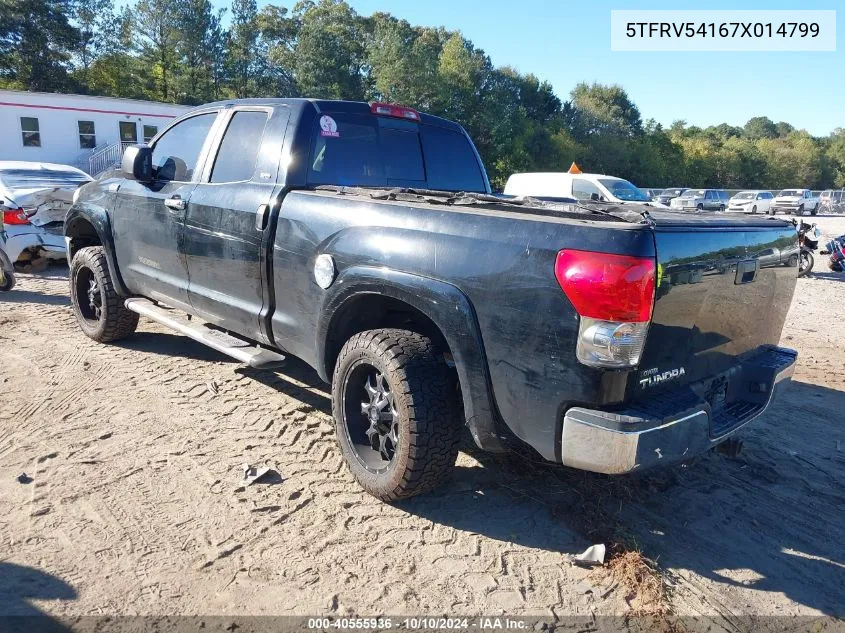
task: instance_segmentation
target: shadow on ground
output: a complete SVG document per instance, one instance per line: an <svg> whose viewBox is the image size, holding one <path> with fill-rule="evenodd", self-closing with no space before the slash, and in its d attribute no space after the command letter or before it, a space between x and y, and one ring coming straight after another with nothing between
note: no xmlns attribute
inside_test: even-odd
<svg viewBox="0 0 845 633"><path fill-rule="evenodd" d="M66 306L70 306L70 300L68 296L53 295L17 289L4 293L0 293L0 303L8 302L9 303L38 303L46 305Z"/></svg>
<svg viewBox="0 0 845 633"><path fill-rule="evenodd" d="M845 489L845 436L839 421L845 408L845 393L804 382L787 385L768 412L744 431L745 451L734 460L712 452L689 464L627 477L609 477L533 462L512 456L495 457L468 450L481 466L458 467L449 481L433 493L397 504L409 513L468 532L544 550L574 553L595 542L621 543L638 548L674 575L679 585L694 583L696 598L707 602L704 608L742 613L746 606L741 588L770 593L772 605L780 593L805 608L836 616L845 616ZM238 367L236 371L307 404L326 415L331 415L330 392L311 368L291 357L282 371L264 371ZM213 361L227 358L179 335L142 333L124 343L127 348ZM756 598L754 607L764 609L766 602Z"/></svg>
<svg viewBox="0 0 845 633"><path fill-rule="evenodd" d="M33 606L30 601L35 600L71 600L77 597L76 591L69 585L57 577L37 569L0 561L0 630L12 632L44 631L49 633L70 631L71 630Z"/></svg>
<svg viewBox="0 0 845 633"><path fill-rule="evenodd" d="M148 353L167 356L174 356L207 362L218 362L235 364L239 361L202 344L184 335L166 332L137 332L131 336L116 343L123 348Z"/></svg>
<svg viewBox="0 0 845 633"><path fill-rule="evenodd" d="M481 466L458 467L448 482L433 493L397 504L408 512L457 529L544 550L575 553L590 544L615 542L639 549L685 582L686 570L715 583L707 593L718 606L727 592L741 602L742 594L732 594L729 586L784 595L800 605L830 615L845 616L845 489L845 434L837 421L845 409L845 393L808 383L793 383L785 387L769 411L744 431L745 449L736 459L711 452L687 464L625 477L611 477L530 461L518 456L489 456L471 448L467 451ZM330 394L313 371L292 358L283 373L237 370L330 415ZM307 390L290 381L308 384Z"/></svg>

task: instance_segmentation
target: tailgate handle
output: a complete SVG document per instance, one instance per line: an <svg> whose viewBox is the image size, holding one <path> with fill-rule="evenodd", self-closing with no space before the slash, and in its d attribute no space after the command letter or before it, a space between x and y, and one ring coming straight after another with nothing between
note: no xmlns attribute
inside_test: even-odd
<svg viewBox="0 0 845 633"><path fill-rule="evenodd" d="M738 262L735 280L735 284L737 285L749 283L755 281L759 268L759 260L755 259Z"/></svg>

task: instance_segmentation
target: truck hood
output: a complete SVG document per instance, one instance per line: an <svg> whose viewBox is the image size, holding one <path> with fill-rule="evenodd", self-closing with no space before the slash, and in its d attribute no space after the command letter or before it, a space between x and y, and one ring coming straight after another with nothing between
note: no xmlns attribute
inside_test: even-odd
<svg viewBox="0 0 845 633"><path fill-rule="evenodd" d="M25 210L31 223L37 227L56 222L64 222L67 211L71 205L75 188L40 188L34 189L15 190L10 200L15 205Z"/></svg>

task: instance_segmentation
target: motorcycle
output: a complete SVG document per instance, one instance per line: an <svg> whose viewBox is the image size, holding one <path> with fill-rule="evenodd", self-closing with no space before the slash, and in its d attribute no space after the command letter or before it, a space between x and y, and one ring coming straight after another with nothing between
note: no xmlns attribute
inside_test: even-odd
<svg viewBox="0 0 845 633"><path fill-rule="evenodd" d="M826 247L821 253L829 255L829 267L832 272L841 272L845 271L845 234L829 242Z"/></svg>
<svg viewBox="0 0 845 633"><path fill-rule="evenodd" d="M819 240L821 233L814 223L810 224L806 223L799 219L793 221L797 231L800 250L799 257L799 269L798 276L802 277L808 274L812 269L814 265L813 251L817 250Z"/></svg>

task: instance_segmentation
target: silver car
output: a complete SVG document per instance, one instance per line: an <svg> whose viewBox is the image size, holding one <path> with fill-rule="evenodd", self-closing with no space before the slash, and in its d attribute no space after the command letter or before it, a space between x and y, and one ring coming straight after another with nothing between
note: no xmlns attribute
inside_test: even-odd
<svg viewBox="0 0 845 633"><path fill-rule="evenodd" d="M673 199L670 204L671 209L690 211L706 211L704 210L724 212L728 204L729 197L726 191L717 189L688 189L682 193L679 197Z"/></svg>
<svg viewBox="0 0 845 633"><path fill-rule="evenodd" d="M79 186L93 180L89 175L73 167L57 164L19 161L0 161L0 210L3 220L0 224L0 247L11 264L24 264L34 260L65 259L64 218L72 202L73 193Z"/></svg>

